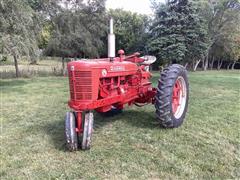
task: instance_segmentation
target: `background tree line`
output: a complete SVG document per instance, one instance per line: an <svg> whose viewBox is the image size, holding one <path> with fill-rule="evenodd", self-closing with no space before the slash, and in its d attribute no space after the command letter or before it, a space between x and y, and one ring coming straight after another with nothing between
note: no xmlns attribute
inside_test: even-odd
<svg viewBox="0 0 240 180"><path fill-rule="evenodd" d="M36 64L40 55L53 56L61 57L64 66L65 58L93 58L106 57L107 53L107 39L108 23L109 17L114 17L115 23L116 45L117 49L124 49L127 54L129 54L137 51L143 54L149 54L157 56L157 62L153 65L156 69L160 66L164 66L171 63L181 63L190 69L195 70L200 67L204 70L216 68L219 69L224 65L227 69L235 67L236 63L239 63L240 55L240 4L238 0L168 0L164 4L153 0L152 4L154 11L154 15L150 16L133 13L119 9L113 10L106 10L105 5L105 0L91 0L87 1L79 0L0 0L0 53L9 55L13 57L16 71L16 76L19 77L18 62L22 56L28 57L30 64Z"/></svg>

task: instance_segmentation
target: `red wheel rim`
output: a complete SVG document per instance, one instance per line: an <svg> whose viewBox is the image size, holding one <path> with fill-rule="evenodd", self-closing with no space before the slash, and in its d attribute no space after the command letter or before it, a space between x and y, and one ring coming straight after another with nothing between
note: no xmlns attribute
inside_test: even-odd
<svg viewBox="0 0 240 180"><path fill-rule="evenodd" d="M185 109L186 101L186 85L185 81L183 77L179 77L176 81L173 88L172 99L172 111L175 118L180 118L183 113L184 109Z"/></svg>

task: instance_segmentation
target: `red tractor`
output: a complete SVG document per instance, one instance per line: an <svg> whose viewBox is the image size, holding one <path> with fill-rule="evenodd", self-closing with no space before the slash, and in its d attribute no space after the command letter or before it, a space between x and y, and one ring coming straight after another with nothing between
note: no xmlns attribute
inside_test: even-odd
<svg viewBox="0 0 240 180"><path fill-rule="evenodd" d="M125 57L123 49L118 51L119 57L115 57L115 37L113 33L113 21L111 18L110 23L110 33L108 37L108 58L102 59L81 60L73 61L68 63L68 70L70 90L70 99L68 104L72 111L67 113L65 119L65 132L67 148L71 151L75 151L79 148L85 150L90 148L93 129L93 110L102 113L121 111L126 104L141 106L148 104L154 104L156 109L156 115L160 125L166 128L175 128L182 124L186 114L188 104L189 92L189 88L187 75L187 71L183 66L176 64L171 65L163 70L156 88L152 87L151 79L152 75L149 71L149 65L157 59L152 56L147 56L139 57L139 52Z"/></svg>

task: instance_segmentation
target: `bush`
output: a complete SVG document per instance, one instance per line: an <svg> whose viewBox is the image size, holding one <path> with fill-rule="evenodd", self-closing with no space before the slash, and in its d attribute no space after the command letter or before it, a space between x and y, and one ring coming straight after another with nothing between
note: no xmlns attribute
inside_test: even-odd
<svg viewBox="0 0 240 180"><path fill-rule="evenodd" d="M8 60L7 56L2 56L1 60L2 62L6 62Z"/></svg>

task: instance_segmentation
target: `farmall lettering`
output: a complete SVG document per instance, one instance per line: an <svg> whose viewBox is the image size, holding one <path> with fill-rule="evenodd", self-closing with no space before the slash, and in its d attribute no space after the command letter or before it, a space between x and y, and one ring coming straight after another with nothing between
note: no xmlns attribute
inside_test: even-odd
<svg viewBox="0 0 240 180"><path fill-rule="evenodd" d="M110 71L114 72L121 71L125 71L125 67L123 66L110 66Z"/></svg>
<svg viewBox="0 0 240 180"><path fill-rule="evenodd" d="M69 86L70 92L70 99L68 104L71 109L66 115L65 120L65 134L67 147L70 151L74 151L80 148L84 150L89 149L91 145L94 119L93 111L103 115L107 114L110 115L118 114L128 105L135 105L139 107L149 104L153 104L156 109L156 118L161 126L167 128L174 128L180 126L183 122L187 110L189 93L187 73L183 66L175 64L171 65L163 70L160 77L156 88L152 86L151 79L152 75L149 71L149 67L157 59L153 56L147 56L139 57L139 53L125 56L123 50L119 50L119 56L115 58L115 36L113 33L113 21L111 18L110 23L110 33L108 36L108 58L103 59L83 60L72 61L68 63ZM153 121L152 116L149 116L149 121Z"/></svg>

